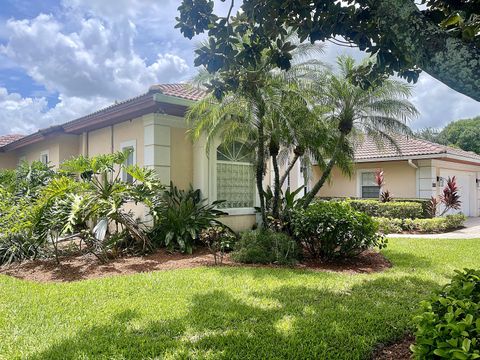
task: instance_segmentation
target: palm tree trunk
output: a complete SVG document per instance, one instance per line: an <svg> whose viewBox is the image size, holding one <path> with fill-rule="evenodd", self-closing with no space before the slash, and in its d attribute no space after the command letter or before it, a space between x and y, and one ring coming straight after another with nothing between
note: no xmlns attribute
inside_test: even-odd
<svg viewBox="0 0 480 360"><path fill-rule="evenodd" d="M288 166L284 173L280 179L280 188L284 184L291 171L296 163L300 157L300 155L299 154L295 154Z"/></svg>
<svg viewBox="0 0 480 360"><path fill-rule="evenodd" d="M261 114L259 123L258 128L258 138L257 155L256 178L256 182L257 190L259 197L261 217L262 217L262 222L261 226L265 228L267 224L267 218L265 208L265 200L263 188L264 167L265 157L265 138L263 120L263 114Z"/></svg>
<svg viewBox="0 0 480 360"><path fill-rule="evenodd" d="M272 161L274 172L274 193L272 209L272 214L275 219L279 219L279 209L281 188L280 181L280 173L278 163L278 150L277 152L271 153Z"/></svg>
<svg viewBox="0 0 480 360"><path fill-rule="evenodd" d="M305 197L304 199L303 206L305 208L307 208L313 200L316 195L321 189L328 178L335 164L336 164L337 158L341 151L344 139L345 139L345 135L342 133L339 138L336 147L332 156L327 166L323 172L321 177L319 180Z"/></svg>

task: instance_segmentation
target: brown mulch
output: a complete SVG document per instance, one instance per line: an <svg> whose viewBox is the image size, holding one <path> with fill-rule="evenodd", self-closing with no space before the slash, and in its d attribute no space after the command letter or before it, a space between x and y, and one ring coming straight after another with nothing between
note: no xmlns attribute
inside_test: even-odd
<svg viewBox="0 0 480 360"><path fill-rule="evenodd" d="M412 359L412 354L410 350L410 345L414 343L415 338L410 333L403 338L396 342L392 344L384 346L385 345L379 346L373 355L373 360L408 360Z"/></svg>
<svg viewBox="0 0 480 360"><path fill-rule="evenodd" d="M77 256L63 257L59 266L54 260L36 260L0 267L0 273L22 279L40 282L69 282L118 275L123 275L155 271L197 267L214 265L213 255L209 254L206 249L197 249L194 254L190 255L175 253L170 253L162 249L152 254L144 256L131 256L118 258L111 260L107 263L102 263L94 256L90 254ZM383 271L392 265L382 254L368 250L355 258L347 261L332 263L322 263L309 261L296 265L295 268L325 271L356 273L369 273ZM223 266L244 266L267 267L278 267L274 265L269 266L257 265L246 265L234 263L227 254L223 262Z"/></svg>

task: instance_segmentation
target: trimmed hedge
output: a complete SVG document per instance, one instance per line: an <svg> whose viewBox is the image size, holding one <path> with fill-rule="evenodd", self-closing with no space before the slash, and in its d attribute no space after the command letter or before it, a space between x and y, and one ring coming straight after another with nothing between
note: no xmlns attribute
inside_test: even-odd
<svg viewBox="0 0 480 360"><path fill-rule="evenodd" d="M405 202L389 202L383 203L376 200L349 200L350 205L356 210L363 212L371 216L379 216L389 218L396 218L403 219L407 218L414 219L424 217L424 211L420 203L411 201Z"/></svg>
<svg viewBox="0 0 480 360"><path fill-rule="evenodd" d="M357 255L367 249L377 246L381 248L387 245L383 236L378 234L378 225L372 218L363 212L355 211L348 202L336 202L320 201L312 204L306 209L298 209L293 212L292 221L293 234L296 239L309 253L314 259L331 259L339 257L349 257Z"/></svg>
<svg viewBox="0 0 480 360"><path fill-rule="evenodd" d="M379 230L385 234L400 233L404 231L409 232L432 233L440 233L457 229L462 227L466 219L466 216L462 214L456 214L454 215L448 215L443 217L424 219L400 219L381 217L376 217L375 219L379 226Z"/></svg>
<svg viewBox="0 0 480 360"><path fill-rule="evenodd" d="M428 300L421 303L422 314L414 318L417 328L415 334L417 344L410 346L416 359L435 359L439 358L450 359L480 359L480 270L466 269L463 272L456 271L457 275L453 277L452 281Z"/></svg>

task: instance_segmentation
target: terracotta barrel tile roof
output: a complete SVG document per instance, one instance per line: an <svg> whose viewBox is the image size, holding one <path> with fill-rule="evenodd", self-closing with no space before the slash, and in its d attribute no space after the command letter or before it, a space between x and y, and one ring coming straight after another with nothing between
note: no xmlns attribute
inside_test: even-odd
<svg viewBox="0 0 480 360"><path fill-rule="evenodd" d="M408 158L411 157L429 155L455 155L475 160L480 162L480 155L452 147L434 143L429 141L413 137L399 136L396 139L398 149L389 143L382 144L381 148L370 138L365 138L364 141L358 144L355 150L355 160L366 160L370 159L404 157Z"/></svg>
<svg viewBox="0 0 480 360"><path fill-rule="evenodd" d="M159 85L154 85L150 87L150 92L159 92L163 94L168 96L172 96L188 100L197 101L201 99L206 95L205 91L197 88L189 84L157 84Z"/></svg>
<svg viewBox="0 0 480 360"><path fill-rule="evenodd" d="M2 147L20 139L24 137L24 135L16 134L10 134L6 135L0 136L0 147Z"/></svg>

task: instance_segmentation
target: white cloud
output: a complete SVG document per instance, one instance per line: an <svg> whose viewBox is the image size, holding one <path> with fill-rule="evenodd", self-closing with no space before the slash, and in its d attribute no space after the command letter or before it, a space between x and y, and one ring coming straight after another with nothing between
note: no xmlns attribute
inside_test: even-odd
<svg viewBox="0 0 480 360"><path fill-rule="evenodd" d="M106 23L96 18L83 19L78 23L79 29L75 32L65 33L62 24L51 15L42 14L32 20L9 20L7 26L11 32L7 45L0 48L2 52L24 69L35 81L42 84L50 91L56 91L67 97L73 96L91 98L100 96L114 99L137 95L147 90L150 85L161 82L167 82L180 79L188 74L189 68L185 60L178 56L170 53L158 54L156 59L150 65L135 52L133 44L136 33L136 27L130 20L125 20L112 24Z"/></svg>
<svg viewBox="0 0 480 360"><path fill-rule="evenodd" d="M90 99L86 99L77 97L67 97L59 96L59 101L55 107L49 109L47 99L43 97L23 97L17 93L10 93L4 88L0 88L0 134L13 133L29 134L40 128L44 128L52 125L66 122L88 113L93 109L106 106L110 103L109 99L99 97Z"/></svg>
<svg viewBox="0 0 480 360"><path fill-rule="evenodd" d="M59 103L53 109L48 109L48 104L44 96L23 98L18 94L9 94L6 89L2 89L0 134L11 131L30 132L39 128L66 121L93 111L116 100L121 100L144 93L152 84L182 81L190 77L193 71L185 58L174 49L173 43L167 48L158 47L146 57L139 54L136 44L139 37L136 23L142 23L141 18L152 15L152 11L161 11L159 2L144 0L87 1L65 0L63 14L41 14L32 19L11 19L6 22L3 33L8 35L4 45L0 45L0 55L24 70L35 82L44 86L48 92L58 94Z"/></svg>

